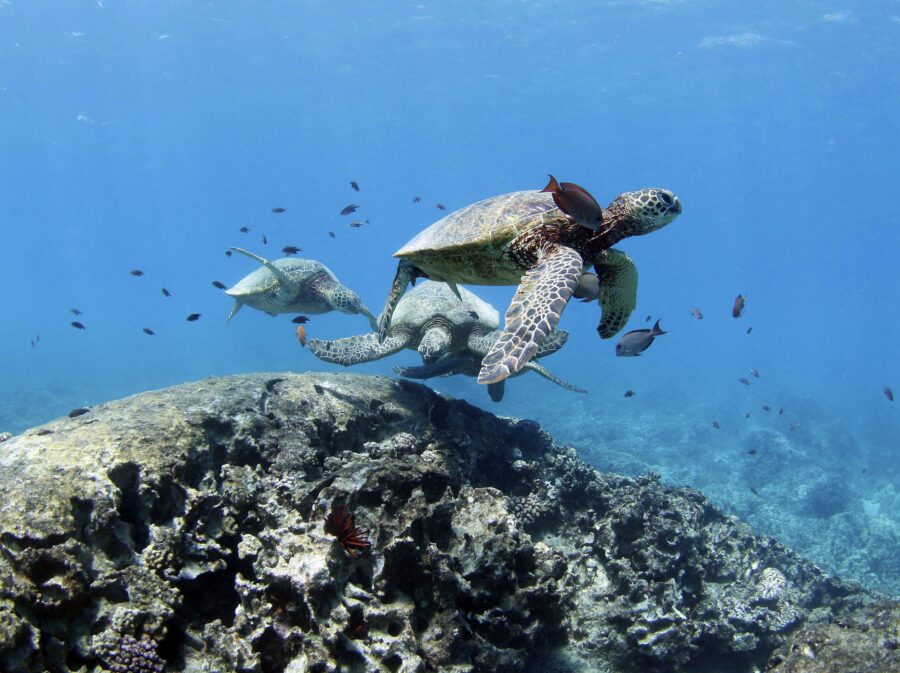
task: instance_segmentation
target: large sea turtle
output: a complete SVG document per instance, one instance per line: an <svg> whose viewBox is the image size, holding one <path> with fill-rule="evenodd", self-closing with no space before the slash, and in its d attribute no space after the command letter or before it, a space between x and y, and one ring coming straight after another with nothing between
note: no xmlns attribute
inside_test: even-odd
<svg viewBox="0 0 900 673"><path fill-rule="evenodd" d="M316 357L327 362L348 366L381 359L405 349L418 350L425 364L422 368L404 368L400 373L413 378L430 378L434 376L470 373L474 363L479 363L498 338L499 315L495 308L464 288L458 288L458 296L444 283L427 282L416 286L399 300L387 337L383 341L374 333L331 340L311 339L306 345ZM569 333L554 330L545 340L535 357L549 355L564 346ZM586 392L559 379L537 363L529 363L525 366L563 387L578 392ZM503 396L503 381L489 385L489 394L498 402Z"/></svg>
<svg viewBox="0 0 900 673"><path fill-rule="evenodd" d="M455 292L457 284L519 286L507 312L503 332L483 360L477 382L487 384L501 381L519 370L534 356L542 341L555 328L566 305L586 271L592 264L600 280L599 301L603 315L597 330L602 338L610 338L622 329L636 304L637 270L628 255L611 247L626 237L649 233L669 223L682 211L679 199L667 189L645 189L620 195L596 217L595 230L558 209L554 194L546 191L524 191L492 197L449 214L415 236L395 254L400 260L388 299L379 320L379 336L386 336L397 304L411 281L423 277L447 283Z"/></svg>
<svg viewBox="0 0 900 673"><path fill-rule="evenodd" d="M263 266L246 276L225 293L236 300L229 317L229 322L244 304L274 316L280 313L296 313L319 314L337 310L343 313L365 315L373 328L377 327L374 316L355 293L340 283L332 271L318 261L289 257L271 261L240 248L231 248L236 252L243 254L259 262Z"/></svg>

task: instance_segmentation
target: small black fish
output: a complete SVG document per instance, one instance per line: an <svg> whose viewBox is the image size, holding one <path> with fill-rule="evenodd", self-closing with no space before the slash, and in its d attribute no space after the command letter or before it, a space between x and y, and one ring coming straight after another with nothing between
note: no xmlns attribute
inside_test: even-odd
<svg viewBox="0 0 900 673"><path fill-rule="evenodd" d="M36 343L34 339L30 339L30 343L32 348L34 348L36 347Z"/></svg>
<svg viewBox="0 0 900 673"><path fill-rule="evenodd" d="M757 449L752 448L747 450L747 454L752 455L756 455L757 453Z"/></svg>
<svg viewBox="0 0 900 673"><path fill-rule="evenodd" d="M894 395L892 389L888 386L886 386L883 391L885 395L889 401L894 401Z"/></svg>
<svg viewBox="0 0 900 673"><path fill-rule="evenodd" d="M747 297L741 294L739 294L735 300L732 310L732 316L735 318L740 318L745 305Z"/></svg>
<svg viewBox="0 0 900 673"><path fill-rule="evenodd" d="M479 316L476 311L472 310L471 309L468 313L469 317L473 318L474 320L478 320Z"/></svg>
<svg viewBox="0 0 900 673"><path fill-rule="evenodd" d="M412 200L413 203L418 203L422 200L420 196L414 196Z"/></svg>
<svg viewBox="0 0 900 673"><path fill-rule="evenodd" d="M297 324L303 324L308 323L309 319L307 316L303 315L299 315L292 319L292 323Z"/></svg>
<svg viewBox="0 0 900 673"><path fill-rule="evenodd" d="M745 385L749 386L750 384L749 380L743 377L741 377L737 380L744 385Z"/></svg>
<svg viewBox="0 0 900 673"><path fill-rule="evenodd" d="M362 226L363 222L359 221L354 221L350 223L350 226L354 228L359 228Z"/></svg>
<svg viewBox="0 0 900 673"><path fill-rule="evenodd" d="M212 285L216 288L221 290L225 290L226 286L222 283L220 281L214 280L216 281L212 281Z"/></svg>
<svg viewBox="0 0 900 673"><path fill-rule="evenodd" d="M264 245L268 243L266 236L263 234L261 237L262 242Z"/></svg>
<svg viewBox="0 0 900 673"><path fill-rule="evenodd" d="M751 326L747 328L746 333L747 334L749 335L752 332L753 328L752 326Z"/></svg>
<svg viewBox="0 0 900 673"><path fill-rule="evenodd" d="M130 271L131 276L140 277L144 275L143 271L139 269L135 269Z"/></svg>
<svg viewBox="0 0 900 673"><path fill-rule="evenodd" d="M198 313L192 313L185 319L188 321L196 321L200 318L202 314Z"/></svg>
<svg viewBox="0 0 900 673"><path fill-rule="evenodd" d="M72 308L68 310L70 311L70 313L77 316L82 315L82 311L76 308Z"/></svg>
<svg viewBox="0 0 900 673"><path fill-rule="evenodd" d="M356 181L351 181L350 184L351 189L352 189L357 192L361 191L360 190L358 185Z"/></svg>
<svg viewBox="0 0 900 673"><path fill-rule="evenodd" d="M242 233L247 233L250 231L248 227L247 226L243 226L238 230Z"/></svg>
<svg viewBox="0 0 900 673"><path fill-rule="evenodd" d="M599 231L603 218L602 209L592 195L581 187L573 183L559 183L551 174L547 186L541 191L551 193L554 202L559 209L580 225L595 231Z"/></svg>
<svg viewBox="0 0 900 673"><path fill-rule="evenodd" d="M166 288L162 288L162 290L161 290L164 297L170 297L172 296L170 291L167 289Z"/></svg>
<svg viewBox="0 0 900 673"><path fill-rule="evenodd" d="M649 322L652 318L652 315L647 315L645 319L645 322Z"/></svg>
<svg viewBox="0 0 900 673"><path fill-rule="evenodd" d="M784 408L782 407L780 407L778 412L779 416L783 415L784 411Z"/></svg>
<svg viewBox="0 0 900 673"><path fill-rule="evenodd" d="M329 231L328 234L332 239L336 238L335 232L333 231Z"/></svg>
<svg viewBox="0 0 900 673"><path fill-rule="evenodd" d="M771 408L769 405L763 405L762 408L764 411L769 412Z"/></svg>
<svg viewBox="0 0 900 673"><path fill-rule="evenodd" d="M75 328L81 330L85 330L86 326L82 323L77 321L74 321L69 324Z"/></svg>
<svg viewBox="0 0 900 673"><path fill-rule="evenodd" d="M799 421L792 424L789 429L790 431L794 431L800 427L801 423Z"/></svg>
<svg viewBox="0 0 900 673"><path fill-rule="evenodd" d="M757 370L754 368L750 368L749 371L751 375L757 378L760 376L758 370Z"/></svg>
<svg viewBox="0 0 900 673"><path fill-rule="evenodd" d="M630 398L635 396L635 391L629 389L624 393L624 397L626 398Z"/></svg>
<svg viewBox="0 0 900 673"><path fill-rule="evenodd" d="M302 248L295 246L289 246L282 247L282 252L287 255L293 255L298 253L302 251Z"/></svg>
<svg viewBox="0 0 900 673"><path fill-rule="evenodd" d="M623 336L616 345L616 355L620 357L625 356L638 356L649 347L657 336L667 334L659 326L659 320L657 320L652 329L642 329L630 331Z"/></svg>
<svg viewBox="0 0 900 673"><path fill-rule="evenodd" d="M752 416L752 412L748 411L745 415L745 418L750 418Z"/></svg>
<svg viewBox="0 0 900 673"><path fill-rule="evenodd" d="M752 486L750 486L749 489L755 496L759 497L759 494L756 488Z"/></svg>
<svg viewBox="0 0 900 673"><path fill-rule="evenodd" d="M141 330L146 334L151 336L155 335L155 333L152 329L145 327Z"/></svg>
<svg viewBox="0 0 900 673"><path fill-rule="evenodd" d="M226 249L225 254L227 257L231 257L232 256L232 252L231 250L227 250Z"/></svg>
<svg viewBox="0 0 900 673"><path fill-rule="evenodd" d="M694 318L698 320L702 320L704 318L700 309L696 307L691 307L690 312Z"/></svg>
<svg viewBox="0 0 900 673"><path fill-rule="evenodd" d="M712 423L712 427L717 430L721 427L718 421L713 421Z"/></svg>
<svg viewBox="0 0 900 673"><path fill-rule="evenodd" d="M435 207L439 210L444 211L447 209L446 208L443 203L438 202L438 203L435 204Z"/></svg>
<svg viewBox="0 0 900 673"><path fill-rule="evenodd" d="M340 215L344 216L355 212L360 206L356 204L349 204L340 211Z"/></svg>
<svg viewBox="0 0 900 673"><path fill-rule="evenodd" d="M270 210L274 213L278 214L285 213L286 209L282 207L274 207Z"/></svg>
<svg viewBox="0 0 900 673"><path fill-rule="evenodd" d="M77 408L69 412L68 417L71 418L75 418L90 412L90 408L83 407L81 408Z"/></svg>

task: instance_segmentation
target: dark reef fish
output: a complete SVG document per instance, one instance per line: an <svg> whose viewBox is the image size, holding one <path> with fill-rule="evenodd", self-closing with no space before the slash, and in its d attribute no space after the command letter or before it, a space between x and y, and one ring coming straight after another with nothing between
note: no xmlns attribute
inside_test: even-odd
<svg viewBox="0 0 900 673"><path fill-rule="evenodd" d="M354 213L360 206L357 204L349 204L340 211L340 215L345 216Z"/></svg>
<svg viewBox="0 0 900 673"><path fill-rule="evenodd" d="M721 427L718 421L713 421L712 423L712 427L717 430Z"/></svg>
<svg viewBox="0 0 900 673"><path fill-rule="evenodd" d="M302 251L302 248L295 246L288 245L282 248L282 252L287 255L293 255L298 253Z"/></svg>
<svg viewBox="0 0 900 673"><path fill-rule="evenodd" d="M357 182L355 181L350 181L350 186L353 191L359 192L360 190Z"/></svg>
<svg viewBox="0 0 900 673"><path fill-rule="evenodd" d="M889 401L894 401L894 395L892 390L890 386L886 386L883 391L885 395Z"/></svg>
<svg viewBox="0 0 900 673"><path fill-rule="evenodd" d="M347 506L343 504L339 505L333 502L331 511L327 516L324 523L324 531L337 538L340 545L351 557L356 558L361 551L371 548L371 543L368 539L368 530L359 528L355 524L355 515L349 512Z"/></svg>
<svg viewBox="0 0 900 673"><path fill-rule="evenodd" d="M221 290L225 290L226 288L225 284L219 281L215 280L213 282L212 280L212 285L216 288Z"/></svg>
<svg viewBox="0 0 900 673"><path fill-rule="evenodd" d="M192 321L190 322L196 321L200 318L202 314L198 313L192 313L185 319L188 321Z"/></svg>
<svg viewBox="0 0 900 673"><path fill-rule="evenodd" d="M702 313L700 309L696 307L692 307L689 311L695 319L700 320L704 319Z"/></svg>
<svg viewBox="0 0 900 673"><path fill-rule="evenodd" d="M645 322L649 322L652 318L652 315L647 315L645 319Z"/></svg>
<svg viewBox="0 0 900 673"><path fill-rule="evenodd" d="M246 226L243 226L238 230L242 233L247 233L251 230Z"/></svg>
<svg viewBox="0 0 900 673"><path fill-rule="evenodd" d="M638 356L650 346L656 337L667 333L659 327L659 320L657 320L652 329L644 329L634 330L627 333L620 339L616 346L616 355L620 357L625 356Z"/></svg>
<svg viewBox="0 0 900 673"><path fill-rule="evenodd" d="M164 297L168 297L167 298L172 296L170 291L168 289L164 288L161 289L163 290L161 290Z"/></svg>
<svg viewBox="0 0 900 673"><path fill-rule="evenodd" d="M769 412L771 408L769 405L763 405L762 408L764 411Z"/></svg>
<svg viewBox="0 0 900 673"><path fill-rule="evenodd" d="M273 207L271 210L272 212L277 214L281 214L286 212L286 209L282 207Z"/></svg>
<svg viewBox="0 0 900 673"><path fill-rule="evenodd" d="M574 297L581 300L586 303L591 302L598 299L600 295L600 288L599 279L595 273L586 272L582 274L576 287L573 293Z"/></svg>
<svg viewBox="0 0 900 673"><path fill-rule="evenodd" d="M141 330L146 334L151 336L156 334L155 333L152 329L145 327Z"/></svg>
<svg viewBox="0 0 900 673"><path fill-rule="evenodd" d="M747 454L752 455L756 455L757 453L757 449L752 448L747 450Z"/></svg>
<svg viewBox="0 0 900 673"><path fill-rule="evenodd" d="M602 208L588 191L576 184L567 182L559 183L551 174L549 182L542 191L551 193L555 204L559 209L580 225L595 231L599 230L603 220Z"/></svg>
<svg viewBox="0 0 900 673"><path fill-rule="evenodd" d="M751 326L747 328L746 333L747 334L749 335L752 332L753 328L752 326Z"/></svg>
<svg viewBox="0 0 900 673"><path fill-rule="evenodd" d="M143 271L139 269L135 269L130 271L130 275L137 277L140 277L145 275Z"/></svg>
<svg viewBox="0 0 900 673"><path fill-rule="evenodd" d="M90 408L84 407L80 407L82 408L77 408L69 412L68 417L71 418L75 418L90 412Z"/></svg>
<svg viewBox="0 0 900 673"><path fill-rule="evenodd" d="M335 232L333 231L329 231L328 234L331 238L336 238Z"/></svg>
<svg viewBox="0 0 900 673"><path fill-rule="evenodd" d="M445 211L446 209L445 205L442 203L439 202L435 204L435 206L438 210Z"/></svg>
<svg viewBox="0 0 900 673"><path fill-rule="evenodd" d="M307 316L303 315L299 315L292 319L292 323L297 324L303 324L308 323L309 319Z"/></svg>
<svg viewBox="0 0 900 673"><path fill-rule="evenodd" d="M794 431L800 427L801 423L798 421L791 425L789 429L790 431Z"/></svg>
<svg viewBox="0 0 900 673"><path fill-rule="evenodd" d="M412 200L413 203L418 203L422 200L420 196L414 196Z"/></svg>
<svg viewBox="0 0 900 673"><path fill-rule="evenodd" d="M735 300L732 309L732 316L735 318L740 318L744 309L747 297L745 295L739 294Z"/></svg>
<svg viewBox="0 0 900 673"><path fill-rule="evenodd" d="M76 316L82 315L82 311L77 308L70 308L69 311L72 314Z"/></svg>
<svg viewBox="0 0 900 673"><path fill-rule="evenodd" d="M780 407L778 412L779 416L783 415L784 411L784 408L782 407Z"/></svg>
<svg viewBox="0 0 900 673"><path fill-rule="evenodd" d="M227 250L226 249L225 254L227 257L231 257L232 256L232 252L231 250Z"/></svg>
<svg viewBox="0 0 900 673"><path fill-rule="evenodd" d="M69 324L73 327L80 330L85 330L86 326L82 323L78 321L74 321Z"/></svg>
<svg viewBox="0 0 900 673"><path fill-rule="evenodd" d="M268 242L267 238L264 233L261 237L261 241L265 246Z"/></svg>
<svg viewBox="0 0 900 673"><path fill-rule="evenodd" d="M738 379L741 384L749 386L751 384L750 383L748 379L744 377L741 377Z"/></svg>
<svg viewBox="0 0 900 673"><path fill-rule="evenodd" d="M351 227L356 228L360 228L363 224L363 222L359 221L352 221L350 224Z"/></svg>
<svg viewBox="0 0 900 673"><path fill-rule="evenodd" d="M624 393L624 397L627 398L634 397L635 395L635 391L629 389Z"/></svg>
<svg viewBox="0 0 900 673"><path fill-rule="evenodd" d="M757 378L760 376L758 370L757 370L754 368L750 368L749 371L751 375Z"/></svg>

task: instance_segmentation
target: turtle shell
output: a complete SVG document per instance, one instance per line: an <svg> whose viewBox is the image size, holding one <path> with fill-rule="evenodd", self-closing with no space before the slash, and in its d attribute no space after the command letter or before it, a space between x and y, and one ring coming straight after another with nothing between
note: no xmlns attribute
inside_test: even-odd
<svg viewBox="0 0 900 673"><path fill-rule="evenodd" d="M567 219L556 206L550 193L537 191L520 191L488 198L453 212L429 226L406 243L394 256L413 259L422 252L442 252L461 248L502 247L519 235L533 228L549 222L563 222Z"/></svg>
<svg viewBox="0 0 900 673"><path fill-rule="evenodd" d="M496 330L499 325L499 314L495 308L464 288L458 287L462 300L459 300L446 283L432 282L425 282L410 289L401 299L392 318L391 330L403 327L419 331L438 316L453 325L479 324L487 331Z"/></svg>
<svg viewBox="0 0 900 673"><path fill-rule="evenodd" d="M267 267L260 266L225 292L232 297L248 297L265 293L274 289L281 282ZM282 271L291 279L300 284L314 275L323 272L336 281L334 274L324 265L317 261L297 258L282 258L272 262L276 268Z"/></svg>

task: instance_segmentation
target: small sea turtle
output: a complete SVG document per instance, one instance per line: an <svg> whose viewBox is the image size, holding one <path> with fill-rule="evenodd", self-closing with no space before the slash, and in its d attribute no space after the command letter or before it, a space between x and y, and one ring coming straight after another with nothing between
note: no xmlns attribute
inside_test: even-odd
<svg viewBox="0 0 900 673"><path fill-rule="evenodd" d="M392 287L379 321L379 337L386 337L395 308L410 282L422 277L446 283L457 293L456 284L519 285L506 315L504 330L483 360L477 382L487 384L501 381L521 369L534 356L543 339L555 328L565 307L587 269L593 264L600 281L599 301L603 316L597 330L602 338L610 338L621 330L636 305L637 270L628 255L611 247L628 236L647 234L668 224L681 212L681 202L667 189L646 189L619 195L601 214L596 232L559 210L550 191L523 191L490 198L449 214L425 229L394 254L400 259Z"/></svg>
<svg viewBox="0 0 900 673"><path fill-rule="evenodd" d="M324 361L348 366L381 359L404 349L417 350L426 364L422 367L403 368L401 374L414 378L430 378L434 376L469 373L481 360L498 338L499 315L495 308L464 288L459 288L459 299L445 283L426 282L415 287L400 299L386 339L381 340L373 333L334 340L308 340L307 346L315 356ZM554 331L544 342L535 357L548 355L562 347L569 336L566 332ZM570 390L586 392L562 381L536 363L528 363L526 367ZM503 394L503 381L488 386L492 399L499 401Z"/></svg>
<svg viewBox="0 0 900 673"><path fill-rule="evenodd" d="M225 293L236 300L228 318L229 322L244 304L274 316L280 313L322 314L334 310L349 314L362 314L366 316L373 328L377 327L374 316L355 293L340 283L332 271L318 261L290 257L271 261L240 248L230 248L255 260L264 266L246 276Z"/></svg>

